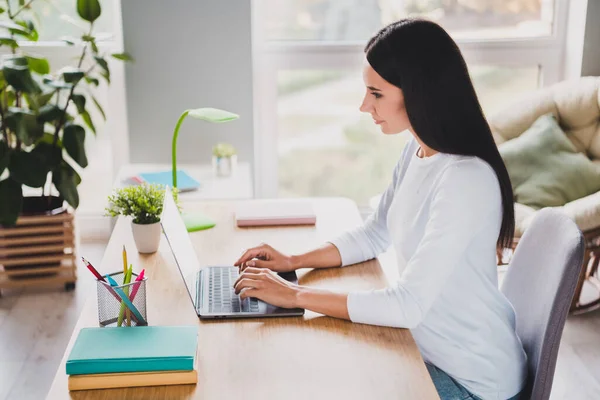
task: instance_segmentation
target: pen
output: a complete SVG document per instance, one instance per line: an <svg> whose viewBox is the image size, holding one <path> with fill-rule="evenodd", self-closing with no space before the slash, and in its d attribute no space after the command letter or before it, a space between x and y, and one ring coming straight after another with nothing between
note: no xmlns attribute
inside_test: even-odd
<svg viewBox="0 0 600 400"><path fill-rule="evenodd" d="M139 322L139 325L148 325L144 319L137 309L131 302L125 294L123 290L117 287L118 285L114 279L110 276L106 274L106 278L115 291L121 298L125 304L131 311L135 317Z"/></svg>
<svg viewBox="0 0 600 400"><path fill-rule="evenodd" d="M130 296L130 300L133 301L141 285L141 283L137 283L138 282L142 281L144 279L145 269L142 269L142 270L138 275L135 282L136 282L136 284L133 286L132 292Z"/></svg>

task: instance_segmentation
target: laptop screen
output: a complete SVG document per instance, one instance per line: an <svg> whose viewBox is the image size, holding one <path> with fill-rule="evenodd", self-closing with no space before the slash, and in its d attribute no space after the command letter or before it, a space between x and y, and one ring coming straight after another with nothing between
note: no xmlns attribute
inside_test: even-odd
<svg viewBox="0 0 600 400"><path fill-rule="evenodd" d="M164 232L179 270L185 283L193 305L197 308L196 300L197 298L197 275L200 269L199 262L183 220L173 198L171 190L167 187L165 193L161 223Z"/></svg>

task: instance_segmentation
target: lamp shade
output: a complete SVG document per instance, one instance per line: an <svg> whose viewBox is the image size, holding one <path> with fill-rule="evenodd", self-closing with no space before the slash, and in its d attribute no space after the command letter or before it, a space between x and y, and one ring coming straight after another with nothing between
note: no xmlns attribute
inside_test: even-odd
<svg viewBox="0 0 600 400"><path fill-rule="evenodd" d="M214 108L200 108L196 109L189 110L188 115L194 118L203 120L209 122L216 123L220 123L232 121L238 119L239 115L223 110L218 109Z"/></svg>

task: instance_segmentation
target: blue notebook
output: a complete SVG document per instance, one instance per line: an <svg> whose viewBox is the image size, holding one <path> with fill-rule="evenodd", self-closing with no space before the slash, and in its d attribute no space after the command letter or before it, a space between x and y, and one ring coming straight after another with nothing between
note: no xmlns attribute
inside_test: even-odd
<svg viewBox="0 0 600 400"><path fill-rule="evenodd" d="M139 176L141 179L150 184L157 184L166 185L173 187L172 171L165 171L161 172L145 173L140 173ZM181 192L194 190L200 188L200 183L189 175L183 170L177 170L177 187Z"/></svg>
<svg viewBox="0 0 600 400"><path fill-rule="evenodd" d="M130 328L83 328L80 332L66 362L66 374L71 375L128 372L174 371L189 371L194 369L194 361L196 353L198 330L197 326L142 326Z"/></svg>

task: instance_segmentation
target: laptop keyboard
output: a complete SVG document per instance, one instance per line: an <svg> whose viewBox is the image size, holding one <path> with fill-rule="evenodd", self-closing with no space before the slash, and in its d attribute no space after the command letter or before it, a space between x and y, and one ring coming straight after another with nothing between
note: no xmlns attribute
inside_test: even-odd
<svg viewBox="0 0 600 400"><path fill-rule="evenodd" d="M230 268L216 267L214 268L209 268L209 309L211 313L254 313L259 312L259 301L255 298L248 298L241 300L238 294L236 295L233 285L239 276L238 267L232 267Z"/></svg>

